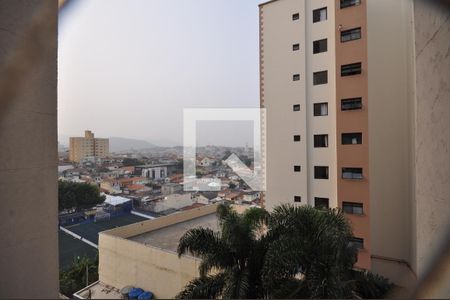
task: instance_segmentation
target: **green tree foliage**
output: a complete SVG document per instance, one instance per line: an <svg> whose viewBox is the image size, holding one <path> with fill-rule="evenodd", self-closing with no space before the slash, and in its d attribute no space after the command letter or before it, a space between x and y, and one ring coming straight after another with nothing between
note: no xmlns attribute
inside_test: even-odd
<svg viewBox="0 0 450 300"><path fill-rule="evenodd" d="M85 257L75 259L71 267L66 270L60 271L60 292L70 298L71 298L74 293L98 280L98 254L95 260L90 260L89 258Z"/></svg>
<svg viewBox="0 0 450 300"><path fill-rule="evenodd" d="M135 166L142 165L145 164L141 161L135 158L124 158L122 164L124 166Z"/></svg>
<svg viewBox="0 0 450 300"><path fill-rule="evenodd" d="M63 181L59 181L58 188L58 202L59 210L76 208L77 210L92 207L105 201L105 197L100 195L99 188L93 185L82 183L67 182Z"/></svg>
<svg viewBox="0 0 450 300"><path fill-rule="evenodd" d="M349 243L352 236L351 227L341 211L337 210L318 210L308 206L296 207L288 205L279 206L270 214L263 209L252 208L239 215L226 205L220 205L217 212L221 231L216 232L206 228L194 228L185 233L179 242L178 255L190 253L202 259L199 269L200 277L193 280L179 293L178 298L356 298L382 298L392 285L386 279L368 272L353 271L357 250Z"/></svg>

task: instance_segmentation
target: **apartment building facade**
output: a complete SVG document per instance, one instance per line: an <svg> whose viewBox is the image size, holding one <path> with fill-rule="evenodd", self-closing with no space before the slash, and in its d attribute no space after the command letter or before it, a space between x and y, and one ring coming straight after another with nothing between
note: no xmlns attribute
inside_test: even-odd
<svg viewBox="0 0 450 300"><path fill-rule="evenodd" d="M104 158L109 156L109 139L103 138L95 138L93 133L86 129L84 137L70 137L69 153L69 157L70 161L76 162L80 162L87 158Z"/></svg>
<svg viewBox="0 0 450 300"><path fill-rule="evenodd" d="M266 190L263 203L269 210L282 203L330 208L338 207L344 211L352 225L354 236L353 242L359 249L357 267L376 271L407 285L415 275L411 265L413 241L412 216L413 168L414 104L415 73L413 14L413 1L368 0L275 0L260 4L260 76L261 106L266 109Z"/></svg>

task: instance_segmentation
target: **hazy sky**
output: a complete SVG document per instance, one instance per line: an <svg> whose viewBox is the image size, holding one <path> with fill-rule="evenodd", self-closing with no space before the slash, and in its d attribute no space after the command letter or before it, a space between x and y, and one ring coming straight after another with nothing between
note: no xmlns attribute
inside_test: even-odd
<svg viewBox="0 0 450 300"><path fill-rule="evenodd" d="M58 126L60 136L82 135L85 129L90 129L99 137L109 137L113 136L143 139L161 144L170 143L182 144L182 108L239 107L259 107L259 56L258 5L263 0L79 0L69 5L59 21L58 100L59 121ZM251 143L250 126L242 125L242 135L238 125L226 130L239 146L245 144L247 137ZM212 141L205 135L205 140Z"/></svg>

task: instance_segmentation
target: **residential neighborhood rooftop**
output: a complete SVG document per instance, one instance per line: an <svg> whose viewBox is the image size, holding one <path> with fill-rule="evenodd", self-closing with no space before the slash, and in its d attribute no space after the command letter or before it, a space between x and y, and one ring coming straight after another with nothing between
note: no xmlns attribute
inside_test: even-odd
<svg viewBox="0 0 450 300"><path fill-rule="evenodd" d="M192 228L200 227L209 228L213 230L218 230L218 221L217 217L215 213L211 213L204 216L199 217L165 227L152 231L151 231L128 238L128 239L147 245L171 251L176 252L178 247L179 241L185 232Z"/></svg>

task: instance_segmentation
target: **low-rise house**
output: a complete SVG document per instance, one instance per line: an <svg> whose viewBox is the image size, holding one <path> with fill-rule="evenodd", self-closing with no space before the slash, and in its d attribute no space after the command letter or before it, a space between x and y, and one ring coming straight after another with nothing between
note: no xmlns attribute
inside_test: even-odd
<svg viewBox="0 0 450 300"><path fill-rule="evenodd" d="M103 191L113 195L122 193L122 190L120 184L117 180L113 179L104 179L100 184L100 189Z"/></svg>
<svg viewBox="0 0 450 300"><path fill-rule="evenodd" d="M183 191L183 185L174 183L166 183L161 186L161 192L163 195L167 195L172 194L179 193Z"/></svg>

